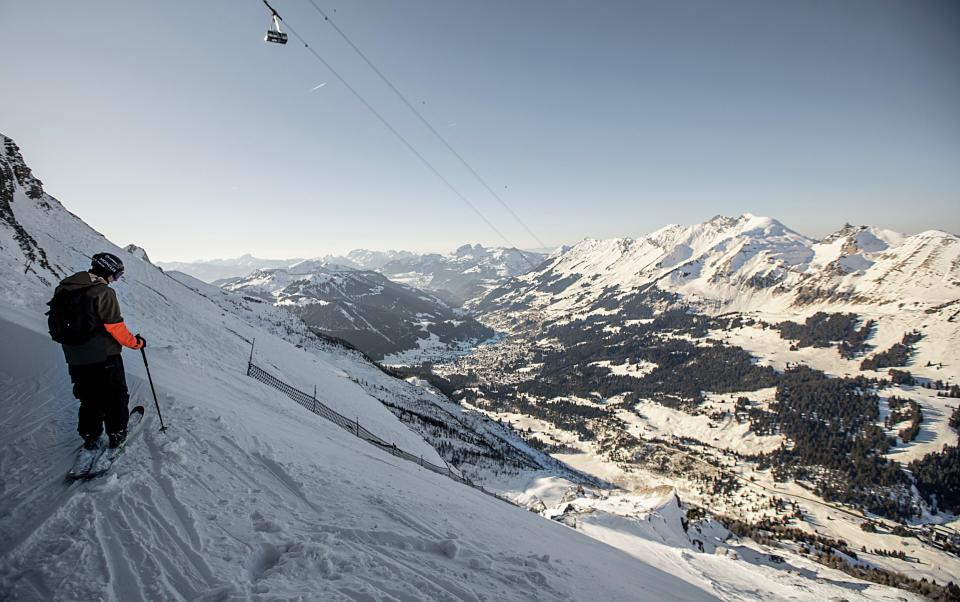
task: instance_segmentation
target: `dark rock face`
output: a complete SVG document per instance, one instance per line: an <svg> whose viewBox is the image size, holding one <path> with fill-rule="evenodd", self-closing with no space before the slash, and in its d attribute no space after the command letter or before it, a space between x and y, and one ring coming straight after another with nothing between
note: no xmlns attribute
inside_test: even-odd
<svg viewBox="0 0 960 602"><path fill-rule="evenodd" d="M33 175L31 170L24 161L18 146L9 138L0 134L3 146L0 156L0 221L13 230L13 236L25 258L24 273L34 272L43 282L48 282L44 275L37 272L34 266L38 266L44 271L56 277L63 275L61 270L56 269L49 261L46 252L18 221L14 212L15 195L18 189L23 189L25 196L47 209L51 208L47 196L43 191L42 182Z"/></svg>
<svg viewBox="0 0 960 602"><path fill-rule="evenodd" d="M144 261L152 264L147 253L145 249L134 244L129 244L123 248L124 250L138 257Z"/></svg>

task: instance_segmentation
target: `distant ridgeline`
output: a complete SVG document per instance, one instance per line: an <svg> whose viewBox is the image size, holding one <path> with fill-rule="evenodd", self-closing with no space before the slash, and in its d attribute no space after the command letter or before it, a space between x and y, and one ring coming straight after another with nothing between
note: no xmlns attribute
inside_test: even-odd
<svg viewBox="0 0 960 602"><path fill-rule="evenodd" d="M453 308L431 293L391 281L380 273L315 262L303 262L292 267L259 270L245 277L232 279L222 285L225 290L241 294L250 299L268 303L288 310L301 317L307 325L327 335L343 339L375 359L380 360L387 356L406 352L441 353L446 349L469 345L490 338L493 331Z"/></svg>

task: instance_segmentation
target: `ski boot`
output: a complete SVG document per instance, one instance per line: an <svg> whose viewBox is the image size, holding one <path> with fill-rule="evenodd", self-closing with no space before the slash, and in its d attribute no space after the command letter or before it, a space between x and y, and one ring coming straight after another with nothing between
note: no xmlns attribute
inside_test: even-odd
<svg viewBox="0 0 960 602"><path fill-rule="evenodd" d="M109 443L109 449L115 449L121 446L124 442L127 436L127 431L126 429L113 433L108 433Z"/></svg>

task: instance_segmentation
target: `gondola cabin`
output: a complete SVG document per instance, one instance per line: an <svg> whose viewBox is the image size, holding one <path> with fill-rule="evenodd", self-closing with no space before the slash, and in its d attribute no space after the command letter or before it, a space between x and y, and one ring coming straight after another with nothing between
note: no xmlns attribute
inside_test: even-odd
<svg viewBox="0 0 960 602"><path fill-rule="evenodd" d="M288 35L283 32L272 30L268 30L265 35L264 41L269 42L281 44L286 44L288 41Z"/></svg>

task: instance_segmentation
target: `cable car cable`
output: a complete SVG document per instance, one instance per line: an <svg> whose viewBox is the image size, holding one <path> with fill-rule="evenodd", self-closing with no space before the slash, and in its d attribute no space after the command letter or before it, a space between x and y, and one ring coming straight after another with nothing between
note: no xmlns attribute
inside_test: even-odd
<svg viewBox="0 0 960 602"><path fill-rule="evenodd" d="M309 4L318 12L343 39L397 96L419 119L461 164L467 168L482 185L527 232L531 237L535 241L544 249L549 248L533 231L493 189L488 183L471 165L462 155L455 150L452 146L389 79L373 63L361 50L313 0L308 0Z"/></svg>
<svg viewBox="0 0 960 602"><path fill-rule="evenodd" d="M268 4L267 0L261 0L272 12L273 16L284 23L286 27L322 65L330 71L337 79L343 85L429 169L435 175L489 227L510 247L517 248L488 218L457 189L396 129L354 88L317 52L313 49L301 35ZM525 255L521 251L521 255L526 259Z"/></svg>

